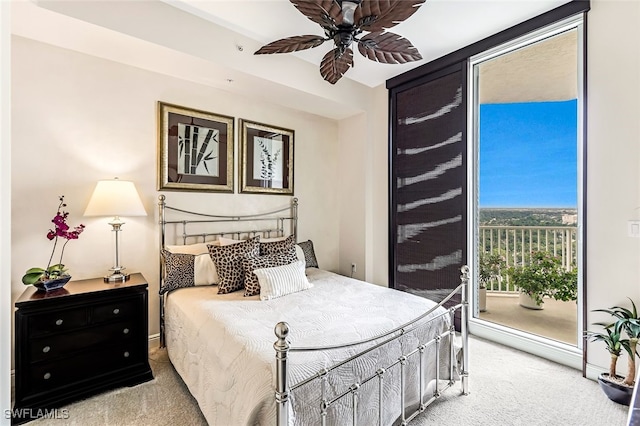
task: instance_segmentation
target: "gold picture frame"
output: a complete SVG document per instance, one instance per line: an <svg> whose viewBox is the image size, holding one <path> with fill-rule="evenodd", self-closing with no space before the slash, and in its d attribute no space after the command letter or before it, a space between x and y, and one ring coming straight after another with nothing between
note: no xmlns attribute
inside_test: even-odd
<svg viewBox="0 0 640 426"><path fill-rule="evenodd" d="M158 127L158 190L227 192L234 193L234 118L230 117L162 102L158 102Z"/></svg>
<svg viewBox="0 0 640 426"><path fill-rule="evenodd" d="M241 145L240 180L240 193L257 193L293 195L294 191L294 140L295 132L292 130L260 123L248 120L239 119Z"/></svg>

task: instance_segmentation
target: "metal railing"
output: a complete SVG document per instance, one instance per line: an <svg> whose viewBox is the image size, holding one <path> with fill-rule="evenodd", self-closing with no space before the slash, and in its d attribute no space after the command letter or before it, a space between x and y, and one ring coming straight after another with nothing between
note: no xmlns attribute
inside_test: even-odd
<svg viewBox="0 0 640 426"><path fill-rule="evenodd" d="M506 268L513 266L524 266L529 264L533 251L545 251L560 258L565 269L570 270L577 266L577 227L567 226L479 226L479 253L488 255L497 254L504 258ZM497 292L512 292L516 291L515 287L510 283L507 274L502 274L499 278L490 280L487 284L487 290Z"/></svg>

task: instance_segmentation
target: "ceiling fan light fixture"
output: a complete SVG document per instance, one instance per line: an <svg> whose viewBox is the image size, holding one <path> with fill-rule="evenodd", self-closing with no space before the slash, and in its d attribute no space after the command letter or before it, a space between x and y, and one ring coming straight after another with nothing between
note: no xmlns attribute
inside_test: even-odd
<svg viewBox="0 0 640 426"><path fill-rule="evenodd" d="M353 65L353 51L350 45L357 44L359 52L368 59L381 63L397 64L421 60L422 58L418 50L408 40L387 30L410 17L427 0L289 0L303 15L321 26L324 31L324 37L315 35L300 35L277 40L263 46L253 54L289 53L316 47L332 39L335 48L325 54L320 65L320 74L328 83L335 84ZM368 32L365 36L358 38L363 32Z"/></svg>
<svg viewBox="0 0 640 426"><path fill-rule="evenodd" d="M354 26L354 15L356 9L363 0L343 0L341 3L342 14L343 18L343 25Z"/></svg>

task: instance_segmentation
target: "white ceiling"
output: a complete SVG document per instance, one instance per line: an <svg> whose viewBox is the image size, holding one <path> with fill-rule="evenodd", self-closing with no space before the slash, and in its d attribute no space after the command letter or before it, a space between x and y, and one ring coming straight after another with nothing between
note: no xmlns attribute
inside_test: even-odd
<svg viewBox="0 0 640 426"><path fill-rule="evenodd" d="M404 64L382 64L371 61L360 55L354 48L354 67L343 76L371 87L383 84L388 79L486 37L568 2L567 0L427 0L411 17L389 30L407 38L417 47L424 59L419 62ZM202 0L162 0L167 3L265 44L286 37L305 34L324 35L321 27L304 16L287 0L236 0L232 1ZM322 58L333 46L332 42L326 42L319 47L294 54L300 58L319 66Z"/></svg>
<svg viewBox="0 0 640 426"><path fill-rule="evenodd" d="M12 32L17 35L73 50L253 97L259 96L276 103L335 119L348 117L366 109L369 89L383 85L390 78L568 2L564 0L427 0L415 14L391 30L409 39L418 48L424 59L419 62L399 65L381 64L354 53L354 66L334 86L322 80L318 69L322 56L332 48L330 42L310 50L288 54L254 56L253 52L266 43L289 36L307 34L322 34L321 28L303 15L287 0L118 0L12 0Z"/></svg>

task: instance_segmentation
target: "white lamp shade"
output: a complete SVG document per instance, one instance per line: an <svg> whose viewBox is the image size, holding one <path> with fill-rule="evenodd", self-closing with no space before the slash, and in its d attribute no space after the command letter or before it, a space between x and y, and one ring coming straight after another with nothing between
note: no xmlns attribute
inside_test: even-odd
<svg viewBox="0 0 640 426"><path fill-rule="evenodd" d="M112 180L103 180L98 182L95 188L83 216L146 216L147 214L133 182L122 180L116 178Z"/></svg>

